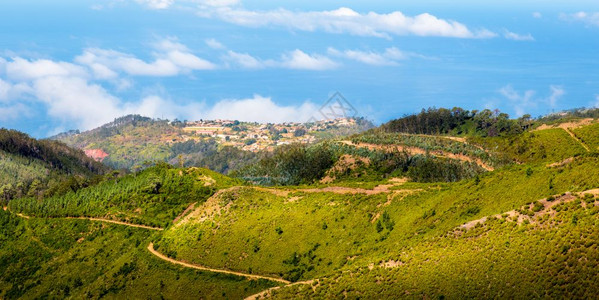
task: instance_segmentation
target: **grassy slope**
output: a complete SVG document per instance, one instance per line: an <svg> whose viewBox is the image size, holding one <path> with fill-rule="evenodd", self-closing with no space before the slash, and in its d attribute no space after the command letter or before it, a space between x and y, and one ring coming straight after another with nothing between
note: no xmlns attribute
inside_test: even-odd
<svg viewBox="0 0 599 300"><path fill-rule="evenodd" d="M362 266L322 279L310 286L304 285L284 288L274 292L274 298L307 297L356 299L361 298L396 298L400 296L414 298L567 298L593 298L599 285L596 276L599 258L597 242L599 235L598 203L583 208L579 201L557 205L554 214L543 217L537 222L529 224L498 220L489 221L457 237L450 236L433 238L396 254L395 261L400 262L395 268L386 268L375 263L370 267Z"/></svg>
<svg viewBox="0 0 599 300"><path fill-rule="evenodd" d="M147 121L129 122L113 127L103 128L102 127L77 135L64 138L61 140L69 145L83 149L101 149L110 155L103 161L109 165L119 168L129 168L135 165L139 165L146 161L155 161L153 160L166 161L172 154L167 143L179 138L181 133L180 129L169 125L166 121Z"/></svg>
<svg viewBox="0 0 599 300"><path fill-rule="evenodd" d="M70 183L90 180L96 175L105 173L108 168L86 156L82 151L71 148L60 142L45 140L36 140L23 133L13 130L0 129L0 203L3 207L10 200L28 195L34 197L60 192L65 189L69 188Z"/></svg>
<svg viewBox="0 0 599 300"><path fill-rule="evenodd" d="M23 198L9 202L10 210L33 216L53 217L82 216L100 217L153 226L165 227L191 203L204 201L218 189L238 182L222 175L205 169L192 168L183 170L164 165L160 165L145 170L137 174L132 174L122 178L107 180L97 185L63 195L40 200L33 198Z"/></svg>
<svg viewBox="0 0 599 300"><path fill-rule="evenodd" d="M574 134L586 144L590 147L591 151L599 151L599 134L597 134L599 131L599 122L591 125L572 129L571 130Z"/></svg>
<svg viewBox="0 0 599 300"><path fill-rule="evenodd" d="M408 184L393 189L425 189L403 197L399 194L389 203L386 195L339 195L328 193L306 193L296 190L286 196L243 188L213 198L207 207L220 207L222 213L205 220L187 220L153 237L146 235L138 246L134 239L136 230L126 229L124 233L109 232L101 244L114 246L92 252L70 253L54 265L47 264L37 278L45 282L65 263L75 275L82 261L106 257L110 264L89 281L85 281L74 295L82 295L88 291L95 297L107 292L114 296L122 295L143 297L146 290L156 291L159 274L134 276L149 271L157 260L140 252L152 238L161 252L176 258L213 267L265 274L281 275L293 280L326 277L315 291L301 286L283 289L278 296L283 297L302 295L338 298L346 294L352 297L396 297L407 292L413 295L431 297L443 295L457 297L534 297L547 290L550 296L583 296L595 287L589 276L596 269L597 253L597 210L568 207L547 221L554 226L517 225L513 223L490 222L460 237L448 237L444 235L461 224L484 216L505 212L550 195L599 187L599 161L594 154L584 154L584 149L562 129L526 133L515 139L490 138L477 142L530 164L508 166L474 179L454 183ZM12 269L5 274L26 273L19 276L8 275L0 281L0 294L13 290L11 281L34 296L50 292L64 293L62 286L80 285L74 277L62 285L47 283L45 290L26 289L30 273L38 274L36 259L49 259L52 247L36 246L30 232L47 232L35 236L43 243L45 237L62 245L75 245L83 231L75 220L30 220L45 223L37 229L28 229L22 234L9 235L28 239L0 245L13 245L29 254L25 255L3 250L0 266ZM167 290L164 295L192 296L203 290L235 298L261 289L243 286L248 291L242 293L233 285L207 287L201 284L196 291ZM185 207L183 199L176 206L164 206L168 213L158 216L159 209L147 220L166 221ZM106 252L122 253L132 248L131 261L136 260L133 272L123 267L125 262ZM391 259L401 260L406 265L393 269L374 268L369 270L368 265ZM94 202L102 214L110 206L131 214L133 207L116 206L113 200ZM560 167L546 167L547 163L578 155L577 160ZM220 189L239 184L220 176L215 187ZM170 266L181 277L197 273ZM181 286L194 285L203 278L183 279ZM148 205L161 205L160 197L148 197ZM66 231L73 227L71 234L57 235L55 229L62 230ZM11 291L6 298L18 296ZM95 242L86 238L82 243Z"/></svg>
<svg viewBox="0 0 599 300"><path fill-rule="evenodd" d="M6 212L0 211L0 293L0 298L10 299L17 298L27 299L46 298L114 298L157 299L165 297L176 299L221 298L240 298L272 286L271 282L247 280L239 277L203 272L182 268L163 261L153 256L145 249L155 233L145 230L80 220L50 219L36 219L24 220Z"/></svg>
<svg viewBox="0 0 599 300"><path fill-rule="evenodd" d="M520 135L505 138L501 137L485 138L470 138L470 140L485 147L487 149L506 154L520 162L530 163L556 162L567 158L582 154L586 152L584 148L564 130L559 128L527 132Z"/></svg>
<svg viewBox="0 0 599 300"><path fill-rule="evenodd" d="M392 133L378 132L376 131L353 136L351 140L357 144L362 143L380 145L401 145L409 147L415 147L432 152L440 150L449 153L465 155L473 158L477 158L491 165L500 166L506 163L495 153L490 153L470 144L440 136L432 136Z"/></svg>
<svg viewBox="0 0 599 300"><path fill-rule="evenodd" d="M213 266L260 273L280 274L292 280L313 278L344 268L350 264L366 264L418 244L424 239L440 235L459 225L482 216L505 212L549 195L572 191L581 191L599 186L599 162L594 156L580 158L569 165L559 168L533 167L527 175L528 166L515 165L481 176L478 184L473 180L447 184L430 184L428 191L411 194L405 197L398 196L387 206L383 206L387 201L387 195L337 195L329 193L318 193L308 194L297 192L284 197L269 193L245 189L221 196L219 206L226 207L221 213L205 220L190 220L167 230L159 243L163 252L180 259ZM386 212L394 225L392 230L382 221L383 230L377 233L376 222L371 222L375 215L381 216Z"/></svg>

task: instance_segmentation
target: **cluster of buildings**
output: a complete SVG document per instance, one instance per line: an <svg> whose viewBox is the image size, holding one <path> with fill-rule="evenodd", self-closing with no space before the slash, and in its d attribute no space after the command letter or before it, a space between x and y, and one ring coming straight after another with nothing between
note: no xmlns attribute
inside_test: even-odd
<svg viewBox="0 0 599 300"><path fill-rule="evenodd" d="M356 125L356 119L352 118L338 118L340 119L317 121L310 123L301 123L289 122L278 124L266 124L234 121L230 120L202 120L189 122L185 122L182 127L187 139L212 138L218 139L221 144L234 146L249 151L256 151L269 150L279 145L295 143L311 143L317 140L317 132L321 132L341 127L350 127Z"/></svg>

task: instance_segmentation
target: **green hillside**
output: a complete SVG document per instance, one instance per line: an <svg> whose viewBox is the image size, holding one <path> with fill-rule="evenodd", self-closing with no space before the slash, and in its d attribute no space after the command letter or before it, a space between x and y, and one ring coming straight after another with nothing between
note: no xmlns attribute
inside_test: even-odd
<svg viewBox="0 0 599 300"><path fill-rule="evenodd" d="M255 281L246 280L240 277L197 271L176 266L152 256L146 249L154 234L148 230L81 220L55 219L23 219L0 209L0 299L72 298L77 299L87 298L132 299L159 298L160 294L168 298L185 299L209 298L214 299L238 299L272 286L271 282L259 280Z"/></svg>
<svg viewBox="0 0 599 300"><path fill-rule="evenodd" d="M581 191L599 186L599 161L594 157L581 157L566 168L552 168L540 167L514 166L481 176L477 179L455 183L410 185L392 184L388 189L356 190L356 194L341 194L327 189L280 189L268 190L243 187L220 193L181 222L165 231L159 243L160 249L178 259L236 270L249 270L262 274L277 274L292 281L316 278L337 270L382 259L396 251L413 247L423 241L446 233L459 225L486 215L501 214L550 195L573 191ZM211 248L210 252L198 251Z"/></svg>
<svg viewBox="0 0 599 300"><path fill-rule="evenodd" d="M102 157L102 162L116 169L130 169L138 167L147 161L159 161L179 165L203 167L222 173L230 172L255 161L260 157L259 153L241 150L240 146L256 144L258 140L268 140L258 150L276 146L277 142L288 135L287 139L298 141L305 136L311 136L316 140L330 139L339 136L357 133L373 127L372 123L363 119L355 119L356 123L345 126L323 123L301 125L302 134L292 134L286 130L290 125L277 125L282 128L277 130L275 124L246 123L237 121L223 125L219 123L204 127L193 127L193 122L160 120L134 115L128 115L92 130L80 133L77 131L58 135L51 138L59 140L75 148L91 150L101 150L106 157ZM221 136L227 135L226 139L207 133L202 135L202 129L218 128Z"/></svg>
<svg viewBox="0 0 599 300"><path fill-rule="evenodd" d="M48 140L37 140L17 131L12 130L0 129L0 203L5 204L12 199L25 196L36 197L58 193L62 193L84 183L93 176L106 172L108 168L87 157L82 151L71 148L62 143Z"/></svg>
<svg viewBox="0 0 599 300"><path fill-rule="evenodd" d="M550 212L529 222L518 223L509 217L494 218L468 231L431 238L407 249L400 249L385 259L366 265L351 268L320 278L312 284L291 286L271 292L274 299L302 298L420 298L571 298L586 299L596 297L595 291L599 286L597 278L599 255L597 244L599 237L598 203L596 198L563 203L552 207Z"/></svg>
<svg viewBox="0 0 599 300"><path fill-rule="evenodd" d="M29 197L20 198L9 203L9 209L32 216L49 217L70 217L75 216L98 217L158 227L165 227L179 214L192 203L203 202L218 189L237 182L209 170L192 168L184 170L174 168L166 164L160 164L135 174L131 174L123 177L106 176L103 181L91 187L69 192L63 195L47 197L42 200Z"/></svg>
<svg viewBox="0 0 599 300"><path fill-rule="evenodd" d="M599 151L599 134L596 133L599 132L599 122L591 125L575 128L571 130L581 141L588 145L591 151Z"/></svg>
<svg viewBox="0 0 599 300"><path fill-rule="evenodd" d="M597 287L599 220L599 153L592 148L599 135L594 121L555 120L546 125L507 119L506 123L521 129L497 134L474 132L451 135L474 121L476 114L461 125L429 134L378 129L308 145L292 144L262 154L228 176L202 168L183 168L159 163L131 173L111 172L73 190L39 197L26 196L11 200L6 211L0 211L0 298L81 297L102 298L241 298L248 297L350 299L401 298L592 298ZM389 124L412 124L413 117ZM489 117L498 123L503 117Z"/></svg>

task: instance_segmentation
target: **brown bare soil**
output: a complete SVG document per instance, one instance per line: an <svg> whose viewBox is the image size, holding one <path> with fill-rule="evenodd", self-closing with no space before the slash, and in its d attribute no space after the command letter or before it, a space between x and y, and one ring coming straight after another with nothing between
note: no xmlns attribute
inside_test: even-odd
<svg viewBox="0 0 599 300"><path fill-rule="evenodd" d="M473 162L488 171L492 171L495 169L493 167L487 164L480 159L479 158L475 158L461 154L455 154L450 152L439 150L431 151L427 151L421 148L398 145L381 145L364 143L360 143L356 144L350 141L342 141L342 143L359 148L366 148L370 150L395 151L404 151L411 155L424 155L428 154L433 156L453 159L468 162Z"/></svg>
<svg viewBox="0 0 599 300"><path fill-rule="evenodd" d="M254 280L263 279L278 282L285 284L290 284L290 282L281 278L258 275L228 270L211 268L195 264L188 263L183 261L179 261L166 256L162 254L155 250L152 243L150 243L147 248L151 253L159 258L168 262L186 267L204 271L234 275L243 277Z"/></svg>
<svg viewBox="0 0 599 300"><path fill-rule="evenodd" d="M543 124L533 130L534 131L544 130L549 129L560 128L569 129L573 129L589 125L593 123L594 123L594 119L590 118L587 118L583 119L574 121L551 125Z"/></svg>

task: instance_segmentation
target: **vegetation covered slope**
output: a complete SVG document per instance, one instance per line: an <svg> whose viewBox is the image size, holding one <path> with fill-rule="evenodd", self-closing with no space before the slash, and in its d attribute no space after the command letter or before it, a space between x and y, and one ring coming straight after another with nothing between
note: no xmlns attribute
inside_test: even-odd
<svg viewBox="0 0 599 300"><path fill-rule="evenodd" d="M143 298L153 295L198 298L239 298L254 294L282 298L534 298L593 297L597 286L599 219L599 153L585 147L599 132L583 128L539 128L535 131L488 133L478 132L459 137L446 135L474 124L470 118L462 126L425 136L415 133L374 131L331 142L307 146L293 145L281 148L240 172L238 176L280 186L256 186L205 170L176 168L160 165L124 177L109 175L95 185L61 196L13 200L0 220L8 220L0 248L0 298L53 296ZM202 266L204 270L230 271L284 279L298 284L281 286L277 282L249 281L222 275L209 275L169 264L144 249L151 241L156 251L187 266ZM163 227L163 231L102 225L83 220L59 218L67 216L94 216ZM41 218L19 219L13 214L23 213ZM63 276L61 266L70 272Z"/></svg>
<svg viewBox="0 0 599 300"><path fill-rule="evenodd" d="M315 278L355 265L365 265L410 248L429 238L441 235L464 223L482 216L505 212L550 195L573 191L580 191L599 186L599 162L595 156L584 156L564 167L550 168L543 166L532 167L516 165L481 176L477 179L455 183L393 185L385 189L377 188L371 190L349 189L272 189L238 188L219 193L180 223L166 230L157 244L162 251L178 259L235 270L277 275L293 281Z"/></svg>
<svg viewBox="0 0 599 300"><path fill-rule="evenodd" d="M488 166L480 158L461 155L446 155L433 152L429 152L425 149L412 147L408 148L400 141L392 145L353 144L349 141L341 141L329 142L329 141L307 146L298 144L283 146L264 156L256 163L250 164L230 175L261 185L288 185L309 184L325 181L329 182L350 181L380 181L391 177L404 176L415 182L435 182L439 181L450 182L473 177L486 171L483 166ZM347 157L360 163L349 166L342 166ZM440 145L432 146L439 149Z"/></svg>
<svg viewBox="0 0 599 300"><path fill-rule="evenodd" d="M599 237L599 203L593 197L555 205L545 214L521 223L508 216L493 218L463 233L436 237L422 242L408 249L402 249L387 260L375 261L370 265L353 268L319 279L310 285L294 286L272 291L273 298L347 298L351 299L376 298L527 298L593 298L598 287L597 272L599 257L598 241Z"/></svg>
<svg viewBox="0 0 599 300"><path fill-rule="evenodd" d="M161 120L153 119L136 115L129 115L116 119L112 122L92 130L80 133L63 134L53 137L77 148L98 151L107 156L102 160L105 164L118 169L122 168L129 169L140 166L146 161L158 161L187 166L205 167L218 172L228 173L256 160L260 155L253 152L240 150L240 147L232 146L231 137L236 138L236 144L248 145L267 140L274 146L281 137L281 133L293 136L298 140L304 136L311 136L313 140L329 139L337 136L357 133L372 127L372 123L362 119L356 119L354 124L334 126L324 125L312 126L316 123L305 124L293 134L287 132L286 128L278 130L274 127L287 127L283 125L232 122L225 124L220 123L211 125L207 127L185 127L188 122ZM214 134L210 129L219 128L227 131ZM321 129L310 129L313 127L324 127ZM201 132L206 131L210 133L202 134L195 131Z"/></svg>
<svg viewBox="0 0 599 300"><path fill-rule="evenodd" d="M530 163L557 162L571 157L578 156L587 152L585 148L575 139L570 136L565 130L558 128L526 132L519 135L501 138L496 137L490 138L471 138L472 141L488 149L492 149L514 159L516 161L521 163L525 162Z"/></svg>
<svg viewBox="0 0 599 300"><path fill-rule="evenodd" d="M582 126L571 130L579 139L589 147L591 151L599 151L599 134L597 134L599 131L599 123L595 123L587 126Z"/></svg>
<svg viewBox="0 0 599 300"><path fill-rule="evenodd" d="M82 220L21 218L0 209L0 299L72 298L77 299L91 298L128 299L238 299L272 286L273 283L262 280L248 280L241 277L204 272L183 268L161 260L148 252L146 248L154 233L149 230Z"/></svg>
<svg viewBox="0 0 599 300"><path fill-rule="evenodd" d="M41 200L29 197L17 199L10 202L9 206L11 210L32 216L47 217L70 217L77 216L98 217L152 226L165 227L179 214L192 203L202 203L218 189L230 185L236 181L214 172L204 169L193 168L187 169L178 169L163 163L136 173L121 177L109 175L96 185Z"/></svg>
<svg viewBox="0 0 599 300"><path fill-rule="evenodd" d="M108 170L105 166L87 157L82 151L71 148L62 143L48 140L37 140L17 131L12 130L0 129L0 202L5 204L11 199L27 195L33 197L41 196L45 193L50 194L58 192L71 184L69 181L81 181L94 175L101 174Z"/></svg>

